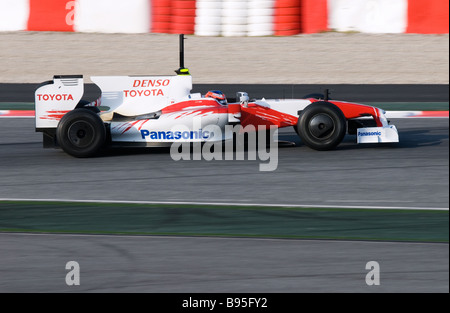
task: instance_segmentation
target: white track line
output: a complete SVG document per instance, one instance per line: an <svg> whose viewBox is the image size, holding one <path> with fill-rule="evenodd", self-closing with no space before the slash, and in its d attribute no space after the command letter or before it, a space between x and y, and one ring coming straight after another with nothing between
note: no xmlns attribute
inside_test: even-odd
<svg viewBox="0 0 450 313"><path fill-rule="evenodd" d="M249 207L249 206L266 207L300 208L320 208L343 209L372 209L395 210L425 210L448 211L449 208L419 207L389 206L358 206L336 205L321 205L299 204L278 204L274 203L272 204L250 203L228 202L206 202L184 201L140 201L118 200L85 200L63 199L30 199L8 198L0 198L0 201L19 201L42 202L63 202L82 203L127 204L142 204L185 205L201 205L224 206Z"/></svg>
<svg viewBox="0 0 450 313"><path fill-rule="evenodd" d="M143 235L109 234L65 233L50 233L28 232L0 232L0 236L5 237L9 236L20 237L34 237L38 236L43 237L77 237L106 238L110 239L115 238L121 238L135 240L139 239L148 240L185 241L228 241L268 241L281 242L292 241L292 238L247 237L230 237L210 236L206 236L160 235ZM353 242L366 245L381 245L385 246L390 245L396 246L403 245L425 245L428 247L432 245L442 246L443 245L448 245L448 242L434 242L394 241L368 241L345 239L314 239L298 238L297 241L307 242L319 245L326 242L330 243L343 242L350 244Z"/></svg>

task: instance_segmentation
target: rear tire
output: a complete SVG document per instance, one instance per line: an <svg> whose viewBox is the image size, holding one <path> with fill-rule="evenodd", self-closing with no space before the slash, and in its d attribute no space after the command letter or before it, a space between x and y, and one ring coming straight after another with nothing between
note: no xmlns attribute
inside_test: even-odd
<svg viewBox="0 0 450 313"><path fill-rule="evenodd" d="M75 157L88 157L93 156L104 146L106 139L106 130L102 120L96 113L91 110L84 108L80 108L69 112L62 117L58 125L56 132L56 136L58 144L66 153Z"/></svg>
<svg viewBox="0 0 450 313"><path fill-rule="evenodd" d="M298 134L304 144L313 149L318 150L329 150L333 149L342 142L347 130L346 119L344 115L340 109L332 103L322 101L313 103L304 109L300 114L297 124L297 128Z"/></svg>

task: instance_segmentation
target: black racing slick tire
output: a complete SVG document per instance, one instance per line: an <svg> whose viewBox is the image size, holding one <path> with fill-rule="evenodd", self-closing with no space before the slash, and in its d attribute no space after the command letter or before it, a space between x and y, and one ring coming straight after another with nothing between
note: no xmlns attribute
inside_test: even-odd
<svg viewBox="0 0 450 313"><path fill-rule="evenodd" d="M106 139L106 129L104 124L99 115L91 110L84 108L79 108L69 112L62 117L57 127L56 134L57 141L60 147L67 153L75 157L90 157L98 153L105 143Z"/></svg>
<svg viewBox="0 0 450 313"><path fill-rule="evenodd" d="M345 136L347 129L346 118L340 109L332 103L321 101L313 103L305 108L300 114L297 124L297 128L298 134L304 144L313 149L322 151L325 150L331 150L340 144Z"/></svg>

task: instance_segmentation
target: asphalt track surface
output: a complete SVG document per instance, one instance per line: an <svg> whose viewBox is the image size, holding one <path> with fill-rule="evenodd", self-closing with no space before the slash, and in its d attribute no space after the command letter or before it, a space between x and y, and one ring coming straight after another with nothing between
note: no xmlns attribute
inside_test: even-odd
<svg viewBox="0 0 450 313"><path fill-rule="evenodd" d="M400 144L357 145L355 136L347 136L342 144L334 151L319 152L304 146L292 128L279 130L279 139L296 144L278 147L278 160L273 156L270 161L277 166L275 171L260 171L260 164L268 164L269 160L187 160L173 161L168 148L136 149L113 149L98 157L86 159L73 158L59 149L42 149L42 133L34 133L34 118L0 119L1 144L0 165L2 176L0 198L144 201L160 201L213 203L230 203L282 204L328 206L355 206L429 208L449 208L449 173L448 119L396 119L391 122L399 128Z"/></svg>
<svg viewBox="0 0 450 313"><path fill-rule="evenodd" d="M259 172L259 160L207 161L173 161L166 149L114 149L98 158L76 159L56 149L43 149L41 134L34 132L34 119L0 119L0 162L1 178L0 198L147 201L182 201L202 203L221 203L225 202L317 206L432 208L449 208L449 147L448 143L449 129L448 119L400 119L391 121L399 128L400 143L385 145L356 145L354 137L348 135L336 151L316 152L302 145L292 129L280 130L280 139L296 144L279 146L277 170L270 172ZM435 243L296 240L267 239L80 235L45 234L19 234L1 233L0 238L0 292L268 292L449 292L448 243ZM65 283L65 263L73 260L79 262L81 271L81 285L68 287ZM366 263L374 260L380 263L381 283L378 287L365 285Z"/></svg>
<svg viewBox="0 0 450 313"><path fill-rule="evenodd" d="M114 292L185 293L243 293L287 293L356 292L360 293L391 292L448 292L448 244L340 241L294 240L230 238L159 237L147 236L57 235L41 234L4 234L0 236L1 255L0 262L0 292ZM65 279L69 272L65 266L68 261L78 261L80 272L80 286L67 286ZM370 261L378 261L380 272L380 285L366 285L366 264Z"/></svg>
<svg viewBox="0 0 450 313"><path fill-rule="evenodd" d="M291 130L281 133L280 137L295 142L296 146L280 147L277 171L260 173L257 161L173 161L166 150L115 150L101 157L90 159L75 159L56 149L42 149L40 134L33 132L33 119L2 119L0 123L1 138L0 163L2 176L0 198L136 200L163 201L224 202L279 204L430 208L448 208L448 119L405 119L392 121L399 127L401 144L385 146L356 146L350 136L336 151L316 152L302 145ZM0 291L9 292L270 292L448 292L448 243L427 243L341 241L277 240L224 238L95 236L16 234L2 233L0 237L1 269ZM65 281L65 264L72 259L80 263L82 281L80 286L66 286ZM369 286L365 284L366 262L379 261L382 276L380 286Z"/></svg>

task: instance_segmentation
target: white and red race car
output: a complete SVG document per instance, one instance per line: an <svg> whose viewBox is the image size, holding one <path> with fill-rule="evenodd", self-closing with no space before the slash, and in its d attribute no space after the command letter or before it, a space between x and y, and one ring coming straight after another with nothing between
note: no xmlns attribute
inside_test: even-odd
<svg viewBox="0 0 450 313"><path fill-rule="evenodd" d="M166 76L95 76L90 78L101 90L101 97L92 103L82 100L84 92L84 81L81 75L54 76L52 81L45 82L38 87L35 93L35 111L36 131L43 132L44 147L59 146L67 153L76 157L87 157L95 155L98 151L109 144L125 146L150 146L163 143L186 142L224 141L230 139L225 131L211 131L210 128L224 130L227 125L253 126L257 129L276 127L293 127L305 145L315 150L330 150L340 144L346 134L356 134L358 143L384 143L399 142L399 137L396 127L389 124L382 109L370 106L342 101L331 100L325 95L322 99L315 97L306 97L306 99L263 99L251 101L246 92L238 92L235 101L229 103L220 91L211 91L204 95L197 93L192 94L192 77L184 66L183 54L184 50L183 43L184 37L180 34L180 69L176 71L178 75ZM99 106L107 109L100 112Z"/></svg>

